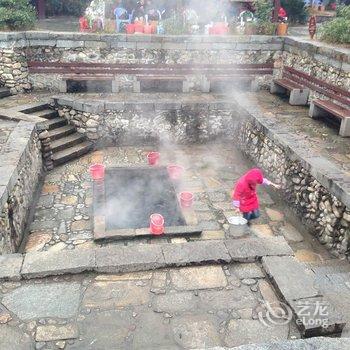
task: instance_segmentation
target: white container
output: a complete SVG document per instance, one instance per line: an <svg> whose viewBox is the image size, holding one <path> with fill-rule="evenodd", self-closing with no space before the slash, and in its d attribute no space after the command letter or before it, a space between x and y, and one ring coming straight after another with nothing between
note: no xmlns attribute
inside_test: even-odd
<svg viewBox="0 0 350 350"><path fill-rule="evenodd" d="M248 221L244 218L241 216L233 216L228 218L228 222L232 225L238 226L241 225L246 225Z"/></svg>

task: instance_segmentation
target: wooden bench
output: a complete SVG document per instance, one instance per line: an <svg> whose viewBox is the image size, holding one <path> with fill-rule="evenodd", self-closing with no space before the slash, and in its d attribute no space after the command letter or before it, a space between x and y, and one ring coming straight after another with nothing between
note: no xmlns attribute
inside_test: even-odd
<svg viewBox="0 0 350 350"><path fill-rule="evenodd" d="M326 117L330 115L338 119L340 123L339 135L343 137L350 137L350 109L339 105L329 100L315 99L311 101L310 106L309 114L311 118L319 118Z"/></svg>
<svg viewBox="0 0 350 350"><path fill-rule="evenodd" d="M291 73L286 76L285 72L283 72L283 77L279 79L275 79L271 82L270 91L273 94L289 94L289 104L294 105L307 105L310 91L308 88L303 85L303 83L297 74Z"/></svg>
<svg viewBox="0 0 350 350"><path fill-rule="evenodd" d="M324 96L324 98L313 99L310 103L309 116L313 118L333 117L338 121L340 121L340 128L339 135L344 137L346 136L350 136L349 124L350 110L350 91L335 85L326 82L309 74L297 70L291 67L284 67L283 72L283 78L291 80L291 77L297 77L298 83L312 91Z"/></svg>
<svg viewBox="0 0 350 350"><path fill-rule="evenodd" d="M183 92L189 91L188 83L186 77L190 75L198 75L202 77L202 91L210 92L210 81L205 76L210 76L212 80L226 80L225 76L243 77L248 78L253 80L256 75L272 75L273 67L273 63L257 64L167 64L112 63L97 63L75 62L48 62L30 61L28 65L30 73L45 74L50 74L77 75L77 80L85 75L90 77L96 75L113 75L117 77L119 75L132 75L137 78L134 84L134 91L141 91L140 85L136 82L149 81L152 79L145 76L151 76L154 81L162 81L169 80L169 82L183 80ZM117 82L115 91L118 90Z"/></svg>
<svg viewBox="0 0 350 350"><path fill-rule="evenodd" d="M74 75L63 75L61 79L60 86L60 92L64 93L69 92L69 82L73 81L78 82L85 82L87 85L87 92L92 91L95 89L89 87L89 85L91 86L90 82L109 82L110 91L113 93L118 91L118 86L116 82L115 77L112 75L86 75L76 74Z"/></svg>

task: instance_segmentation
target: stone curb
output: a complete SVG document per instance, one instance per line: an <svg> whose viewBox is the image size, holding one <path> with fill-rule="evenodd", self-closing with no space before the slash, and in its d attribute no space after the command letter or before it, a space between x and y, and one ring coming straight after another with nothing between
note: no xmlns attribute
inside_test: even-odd
<svg viewBox="0 0 350 350"><path fill-rule="evenodd" d="M54 106L58 106L69 107L81 112L94 113L113 111L161 111L179 109L196 110L200 109L205 110L231 110L236 107L235 102L226 100L209 102L188 102L184 103L171 101L158 102L160 101L136 102L131 102L127 103L119 101L114 102L110 102L102 100L88 101L70 97L64 96L54 96L50 98Z"/></svg>
<svg viewBox="0 0 350 350"><path fill-rule="evenodd" d="M210 49L217 50L256 50L295 51L302 50L308 52L311 56L348 72L350 67L350 58L349 49L345 48L334 48L322 43L310 42L298 37L281 37L260 35L244 36L213 36L197 35L193 36L183 35L178 36L164 35L160 36L148 35L103 34L58 32L25 31L23 32L4 32L0 33L0 48L10 49L17 48L23 48L33 46L46 46L68 48L73 48L82 47L102 49L107 48L155 49L172 50L182 50L185 48L189 50L206 50Z"/></svg>
<svg viewBox="0 0 350 350"><path fill-rule="evenodd" d="M256 261L265 256L290 256L294 253L283 237L275 237L271 238L250 238L191 242L178 244L157 244L147 245L143 244L124 247L116 246L85 250L67 250L56 252L30 252L26 254L13 254L0 256L0 280L13 280L39 278L67 274L74 274L92 271L103 273L117 273L143 271L169 267L186 266L194 264L221 263Z"/></svg>

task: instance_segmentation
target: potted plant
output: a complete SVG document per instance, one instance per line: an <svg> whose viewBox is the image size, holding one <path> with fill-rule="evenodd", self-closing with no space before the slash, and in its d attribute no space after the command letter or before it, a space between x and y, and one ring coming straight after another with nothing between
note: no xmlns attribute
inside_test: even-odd
<svg viewBox="0 0 350 350"><path fill-rule="evenodd" d="M276 24L271 22L260 22L258 26L258 34L265 35L274 35L276 32Z"/></svg>
<svg viewBox="0 0 350 350"><path fill-rule="evenodd" d="M284 22L279 22L277 25L277 35L279 36L283 36L287 35L288 27L288 23Z"/></svg>
<svg viewBox="0 0 350 350"><path fill-rule="evenodd" d="M253 35L257 34L257 23L253 21L249 21L251 22L246 22L245 25L244 30L244 34L249 35Z"/></svg>

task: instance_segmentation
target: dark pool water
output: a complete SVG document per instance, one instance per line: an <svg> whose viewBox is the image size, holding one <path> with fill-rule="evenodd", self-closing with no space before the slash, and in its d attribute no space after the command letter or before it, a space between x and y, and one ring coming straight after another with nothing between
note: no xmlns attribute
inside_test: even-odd
<svg viewBox="0 0 350 350"><path fill-rule="evenodd" d="M141 228L149 226L149 218L152 213L159 213L164 217L166 226L181 226L186 224L180 210L174 185L169 178L165 168L110 168L106 170L105 183L105 204L106 230L132 228Z"/></svg>

